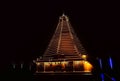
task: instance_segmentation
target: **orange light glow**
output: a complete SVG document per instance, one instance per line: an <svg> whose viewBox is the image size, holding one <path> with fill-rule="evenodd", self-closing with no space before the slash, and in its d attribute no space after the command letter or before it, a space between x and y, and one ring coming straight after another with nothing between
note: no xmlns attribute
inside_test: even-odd
<svg viewBox="0 0 120 81"><path fill-rule="evenodd" d="M80 61L74 61L74 67L76 68L80 66L83 66L84 70L82 71L87 72L91 72L93 67L88 61L84 60Z"/></svg>
<svg viewBox="0 0 120 81"><path fill-rule="evenodd" d="M66 68L64 67L69 63L65 61L64 61L60 63L62 63L62 68Z"/></svg>
<svg viewBox="0 0 120 81"><path fill-rule="evenodd" d="M84 71L87 72L91 72L93 67L88 61L84 61Z"/></svg>
<svg viewBox="0 0 120 81"><path fill-rule="evenodd" d="M82 55L82 58L85 59L87 58L87 55Z"/></svg>

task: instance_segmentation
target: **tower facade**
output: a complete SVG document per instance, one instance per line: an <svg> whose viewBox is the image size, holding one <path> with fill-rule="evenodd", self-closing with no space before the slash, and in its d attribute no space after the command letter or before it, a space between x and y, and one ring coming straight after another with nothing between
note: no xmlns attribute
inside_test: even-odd
<svg viewBox="0 0 120 81"><path fill-rule="evenodd" d="M48 71L46 72L52 71L54 72L59 71L63 72L70 71L74 72L78 71L87 72L91 72L92 68L92 66L87 60L87 56L86 52L81 43L78 39L78 38L75 33L69 21L69 18L65 15L63 13L63 15L59 17L59 21L57 27L49 44L48 47L43 55L43 57L39 58L38 57L36 61L33 62L35 62L37 66L37 71L35 72L43 72L41 71L45 72Z"/></svg>
<svg viewBox="0 0 120 81"><path fill-rule="evenodd" d="M75 34L73 29L72 28L70 23L68 17L63 14L59 19L59 21L55 32L53 36L47 49L44 54L44 58L48 58L46 57L51 58L49 57L53 58L55 56L61 56L62 58L69 59L77 59L81 58L82 53L83 54L86 54L84 49L80 42Z"/></svg>

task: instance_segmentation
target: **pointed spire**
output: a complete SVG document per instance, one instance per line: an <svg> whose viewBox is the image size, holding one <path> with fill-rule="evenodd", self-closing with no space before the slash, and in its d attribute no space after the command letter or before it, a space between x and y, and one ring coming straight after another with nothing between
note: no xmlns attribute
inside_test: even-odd
<svg viewBox="0 0 120 81"><path fill-rule="evenodd" d="M56 55L59 56L57 55L61 56L60 55L65 56L65 58L70 59L77 59L83 57L80 55L79 57L79 54L84 54L84 50L82 46L74 32L74 31L71 26L67 16L63 13L61 17L60 15L60 22L58 22L58 25L52 39L51 40L48 46L48 47L45 52L43 58L45 59L49 59L49 57L53 57L53 59Z"/></svg>

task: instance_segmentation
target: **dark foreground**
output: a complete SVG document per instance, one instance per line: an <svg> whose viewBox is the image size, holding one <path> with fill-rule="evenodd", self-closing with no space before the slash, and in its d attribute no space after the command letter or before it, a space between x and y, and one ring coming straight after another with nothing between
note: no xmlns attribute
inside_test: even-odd
<svg viewBox="0 0 120 81"><path fill-rule="evenodd" d="M42 73L36 74L34 76L34 81L39 81L41 79L46 81L50 80L48 81L66 81L64 80L69 81L94 81L94 79L93 75L89 74L85 73L87 74L79 73L69 73L71 72L67 73L61 73L57 72L59 73L48 73L40 74Z"/></svg>
<svg viewBox="0 0 120 81"><path fill-rule="evenodd" d="M58 73L60 72L56 73L39 73L35 74L31 72L22 72L18 71L20 72L10 72L2 74L1 79L0 77L1 80L0 81L102 81L98 74L97 73L93 74L85 73L86 74L82 73L74 73L70 72L66 73ZM105 80L103 81L114 81L109 79L110 78L105 78Z"/></svg>
<svg viewBox="0 0 120 81"><path fill-rule="evenodd" d="M83 75L76 73L78 74L72 73L65 73L67 74L63 73L65 74L57 73L58 74L50 73L52 74L48 73L44 74L39 74L25 73L18 73L20 74L16 73L9 73L5 76L7 77L2 77L2 80L5 81L66 81L64 80L69 81L97 81L95 80L93 75L85 74L87 75Z"/></svg>

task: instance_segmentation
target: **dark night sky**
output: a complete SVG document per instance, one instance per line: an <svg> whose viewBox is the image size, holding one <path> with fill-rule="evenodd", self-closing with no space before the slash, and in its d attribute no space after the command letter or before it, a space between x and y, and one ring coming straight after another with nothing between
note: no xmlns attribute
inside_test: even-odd
<svg viewBox="0 0 120 81"><path fill-rule="evenodd" d="M119 50L120 42L119 33L120 35L119 29L120 25L119 24L119 14L118 4L117 4L113 2L86 2L88 1L82 2L76 2L68 1L70 2L64 1L53 1L49 0L51 1L37 2L6 2L4 6L2 6L3 10L3 26L2 37L3 41L2 44L2 48L4 48L4 54L0 54L2 55L2 60L6 59L5 63L9 63L13 61L30 61L43 54L53 34L58 23L59 16L61 16L63 12L70 18L70 21L77 35L82 42L89 55L94 57L98 56L102 57L106 57L110 55L117 61L119 59L118 55L120 54Z"/></svg>

